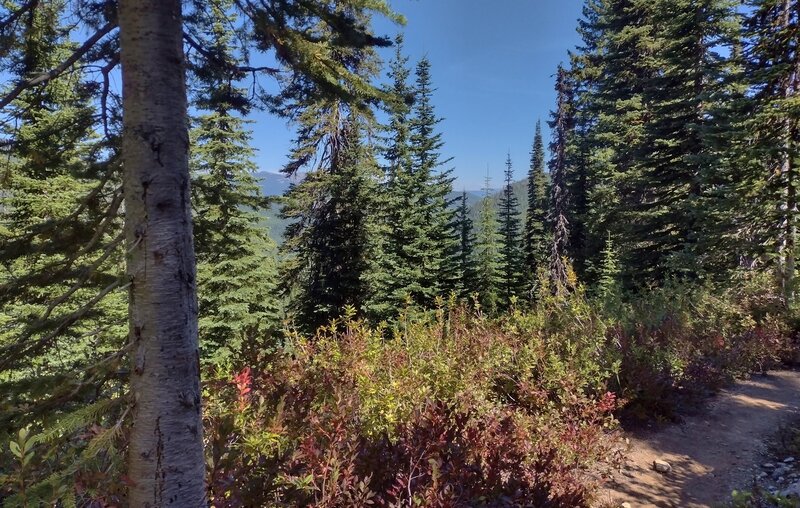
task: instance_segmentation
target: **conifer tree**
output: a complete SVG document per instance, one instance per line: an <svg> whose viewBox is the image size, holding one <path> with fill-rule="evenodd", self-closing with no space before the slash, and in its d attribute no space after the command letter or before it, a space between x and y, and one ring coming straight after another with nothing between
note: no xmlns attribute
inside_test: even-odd
<svg viewBox="0 0 800 508"><path fill-rule="evenodd" d="M613 298L618 295L620 288L619 283L620 267L612 238L609 233L606 240L605 246L602 252L602 263L600 267L598 280L595 286L595 292L597 296L602 299L606 299Z"/></svg>
<svg viewBox="0 0 800 508"><path fill-rule="evenodd" d="M443 145L441 132L437 132L436 127L441 121L436 115L432 101L434 90L430 74L431 63L426 57L416 65L415 76L413 115L410 125L412 174L418 183L422 204L421 210L424 229L420 238L420 247L425 253L419 285L421 292L419 304L430 307L434 298L457 289L458 278L454 261L458 248L458 234L455 228L455 210L449 197L452 191L452 169L441 169L450 159L442 160L441 149Z"/></svg>
<svg viewBox="0 0 800 508"><path fill-rule="evenodd" d="M750 142L748 155L754 172L764 176L746 179L760 184L755 188L762 188L764 197L756 201L763 204L760 211L767 220L761 227L768 232L767 241L774 257L779 281L787 300L794 300L796 262L798 207L797 189L798 183L798 162L800 158L800 117L797 106L800 93L800 4L797 0L753 0L748 3L750 11L745 23L747 69L747 81L753 93L750 109L746 111L745 129Z"/></svg>
<svg viewBox="0 0 800 508"><path fill-rule="evenodd" d="M369 309L374 319L391 318L409 302L424 307L432 306L436 297L461 292L459 271L459 234L455 208L449 197L452 189L451 170L440 168L449 161L441 159L442 135L435 130L441 120L436 117L432 102L433 90L430 73L430 62L424 59L417 65L415 86L408 85L407 61L399 44L394 58L390 64L391 92L395 99L390 109L387 143L384 153L387 163L383 198L379 204L373 240L377 246L367 276L370 288Z"/></svg>
<svg viewBox="0 0 800 508"><path fill-rule="evenodd" d="M470 211L467 205L467 195L465 190L461 196L456 217L457 229L460 235L459 249L457 255L458 267L460 295L465 298L479 291L477 280L477 269L475 255L475 249L476 237L473 228L473 222L470 216Z"/></svg>
<svg viewBox="0 0 800 508"><path fill-rule="evenodd" d="M499 232L501 239L500 264L501 292L502 304L507 308L511 303L513 299L519 297L522 291L523 281L522 264L522 240L520 232L518 201L513 191L512 184L514 183L512 162L509 153L505 164L504 185L499 204Z"/></svg>
<svg viewBox="0 0 800 508"><path fill-rule="evenodd" d="M329 166L308 173L302 182L287 193L283 215L296 221L287 227L285 250L293 256L288 262L288 280L293 283L295 293L291 294L292 307L299 325L310 331L340 316L347 305L362 312L368 295L365 276L368 265L368 249L370 244L368 218L374 207L377 168L370 147L362 142L364 127L357 115L351 114L342 127L341 138Z"/></svg>
<svg viewBox="0 0 800 508"><path fill-rule="evenodd" d="M637 242L632 240L631 221L623 219L630 209L639 205L644 198L633 183L637 169L635 154L643 142L645 121L649 104L643 100L645 80L655 72L651 65L651 53L654 49L651 20L652 9L647 2L639 0L588 0L578 29L583 42L571 59L573 67L569 76L574 92L578 94L573 103L572 114L574 126L564 154L572 160L565 179L567 188L574 191L576 182L584 181L577 196L567 204L566 218L580 222L575 234L569 234L583 244L568 248L571 254L583 252L580 256L584 274L591 273L595 276L602 262L599 255L609 230L620 240L620 254L628 265L627 251ZM582 200L587 204L584 213L577 213Z"/></svg>
<svg viewBox="0 0 800 508"><path fill-rule="evenodd" d="M540 270L545 269L547 265L549 243L547 235L547 220L548 200L547 177L545 173L545 156L544 145L541 130L541 122L537 120L527 181L528 205L525 220L524 237L525 261L524 272L526 280L526 290L533 296L533 288L538 279Z"/></svg>
<svg viewBox="0 0 800 508"><path fill-rule="evenodd" d="M206 48L228 65L202 61L194 70L199 79L194 102L207 111L196 118L194 128L190 134L193 148L191 161L195 246L198 266L199 334L202 359L218 363L248 349L257 350L266 348L279 323L277 284L276 249L259 215L267 206L266 200L260 196L254 174L256 167L252 160L251 135L245 130L244 122L234 111L247 112L246 91L234 86L227 70L236 63L230 52L230 2L219 1L209 5L209 20L202 24L208 28Z"/></svg>
<svg viewBox="0 0 800 508"><path fill-rule="evenodd" d="M475 248L475 254L477 270L477 286L479 301L483 308L490 312L496 311L500 302L501 268L500 264L501 246L502 239L499 233L497 215L494 204L490 197L490 181L487 174L484 197L481 202L479 212Z"/></svg>
<svg viewBox="0 0 800 508"><path fill-rule="evenodd" d="M0 155L4 162L0 178L0 300L0 381L5 398L0 423L0 434L34 423L46 427L79 405L97 401L99 393L121 386L111 373L122 367L123 355L118 353L126 340L126 300L124 292L124 258L119 153L113 138L105 141L95 134L97 89L91 86L80 66L70 66L71 79L54 81L21 91L7 107L1 129ZM64 24L66 13L63 2L48 2L31 11L0 60L9 73L9 83L22 81L62 62L74 48ZM108 127L116 133L116 124Z"/></svg>
<svg viewBox="0 0 800 508"><path fill-rule="evenodd" d="M553 134L550 149L552 156L549 165L551 178L550 215L549 221L553 228L549 260L552 289L556 294L562 294L569 289L569 283L567 269L567 259L569 236L569 225L567 217L569 202L567 182L568 163L567 156L567 146L572 126L571 110L573 97L566 70L559 64L556 76L556 85L557 101L556 110L551 114L552 118L549 124Z"/></svg>
<svg viewBox="0 0 800 508"><path fill-rule="evenodd" d="M375 212L369 222L370 230L370 262L364 278L368 286L367 311L374 320L386 319L394 316L409 300L413 300L417 282L421 277L421 260L424 254L419 248L417 241L424 228L418 183L412 174L412 166L410 142L410 115L414 97L413 90L408 81L410 74L408 59L403 53L403 36L397 35L394 57L389 63L388 76L391 82L386 91L393 98L388 104L389 121L385 129L387 133L382 153L388 165L384 168L385 177L380 189L381 199L376 203Z"/></svg>

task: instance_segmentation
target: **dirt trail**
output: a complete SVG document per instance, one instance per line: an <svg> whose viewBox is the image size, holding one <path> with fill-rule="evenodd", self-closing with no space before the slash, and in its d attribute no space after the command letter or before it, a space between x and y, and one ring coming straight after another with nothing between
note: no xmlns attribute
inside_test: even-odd
<svg viewBox="0 0 800 508"><path fill-rule="evenodd" d="M760 464L765 461L766 439L774 435L781 424L800 415L800 371L775 371L766 376L756 376L751 380L740 382L716 396L706 409L696 415L687 417L683 423L664 427L654 431L642 431L628 435L631 444L627 469L617 477L606 498L613 499L617 506L626 500L633 507L706 507L718 505L728 499L732 489L746 487ZM665 474L656 473L652 466L655 459L666 460L672 467L672 472Z"/></svg>

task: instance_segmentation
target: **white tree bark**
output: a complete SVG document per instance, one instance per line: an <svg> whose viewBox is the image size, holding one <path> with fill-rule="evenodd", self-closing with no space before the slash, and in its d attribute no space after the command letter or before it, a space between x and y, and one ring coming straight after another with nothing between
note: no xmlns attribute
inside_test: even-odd
<svg viewBox="0 0 800 508"><path fill-rule="evenodd" d="M132 507L178 506L195 508L206 505L205 497L197 333L197 305L189 187L187 104L182 43L181 0L119 0L119 17L123 90L123 157L128 275L131 283L129 311L133 363L131 377L134 422L130 439L128 474L131 481L129 502Z"/></svg>

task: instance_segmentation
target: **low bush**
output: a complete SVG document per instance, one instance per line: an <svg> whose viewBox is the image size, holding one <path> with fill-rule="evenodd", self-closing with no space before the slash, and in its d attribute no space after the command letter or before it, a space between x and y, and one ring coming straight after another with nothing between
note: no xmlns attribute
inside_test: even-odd
<svg viewBox="0 0 800 508"><path fill-rule="evenodd" d="M762 279L749 278L726 290L672 283L638 295L631 303L615 295L613 303L585 296L580 286L567 298L540 295L537 306L487 318L480 309L448 302L433 312L408 311L394 326L372 326L353 318L353 309L310 338L288 331L282 345L204 372L204 409L209 498L214 507L285 506L348 507L352 506L401 507L521 506L588 507L598 487L619 464L624 452L617 435L617 419L676 419L687 405L737 377L765 370L792 356L793 314ZM34 422L24 434L0 437L0 498L17 504L124 505L126 477L122 473L127 436L126 398L115 396L77 410L49 415L49 429Z"/></svg>
<svg viewBox="0 0 800 508"><path fill-rule="evenodd" d="M294 336L283 351L265 360L261 371L242 371L237 386L224 374L206 386L210 398L206 413L212 498L215 506L276 505L309 506L505 506L587 506L597 483L620 456L614 433L613 411L617 406L616 397L604 389L609 373L595 360L592 375L568 367L573 357L593 357L601 350L579 340L569 347L530 325L538 321L518 315L496 324L459 308L430 321L406 322L390 341L382 333L357 322L338 323L309 340Z"/></svg>

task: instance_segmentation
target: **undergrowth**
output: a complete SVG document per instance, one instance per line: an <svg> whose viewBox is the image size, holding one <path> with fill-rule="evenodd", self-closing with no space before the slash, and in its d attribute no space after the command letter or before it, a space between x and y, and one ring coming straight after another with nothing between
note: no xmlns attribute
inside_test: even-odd
<svg viewBox="0 0 800 508"><path fill-rule="evenodd" d="M276 506L372 506L397 507L520 506L589 507L598 488L620 463L624 450L617 437L618 420L674 419L689 401L699 399L735 378L773 367L792 355L792 314L763 280L749 278L726 290L669 283L627 302L618 297L590 298L579 288L567 297L542 296L532 309L517 308L502 316L486 316L480 308L449 300L430 313L408 311L393 325L372 326L356 318L354 308L310 338L288 330L283 343L269 351L255 352L207 370L204 382L204 409L209 499L214 507ZM125 505L126 476L122 475L128 414L124 397L113 397L108 409L51 413L49 428L33 423L27 431L0 437L0 500L9 506L38 506L42 503Z"/></svg>

